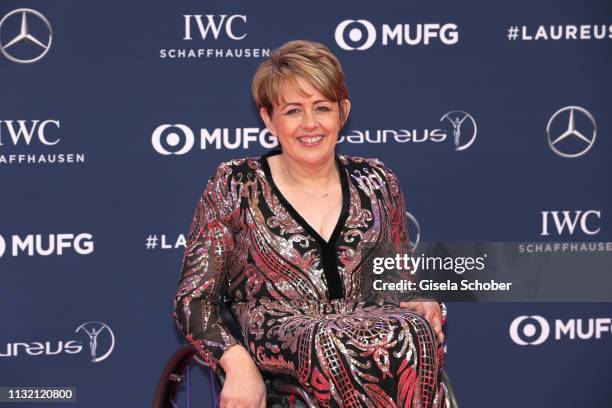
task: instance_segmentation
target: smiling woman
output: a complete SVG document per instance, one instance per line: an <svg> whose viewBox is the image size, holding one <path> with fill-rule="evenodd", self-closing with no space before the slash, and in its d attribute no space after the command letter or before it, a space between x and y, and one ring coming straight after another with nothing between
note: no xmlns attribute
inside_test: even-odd
<svg viewBox="0 0 612 408"><path fill-rule="evenodd" d="M344 111L348 113L350 106L348 99L339 104L328 99L309 83L305 79L297 78L294 83L289 81L283 81L279 88L279 100L270 114L267 108L263 107L259 111L268 129L279 138L279 142L283 149L284 157L290 160L299 161L315 166L321 163L332 161L338 134L341 127L341 118L339 105L344 106Z"/></svg>
<svg viewBox="0 0 612 408"><path fill-rule="evenodd" d="M270 131L278 137L283 150L283 158L287 161L299 162L312 166L318 166L324 163L333 163L333 156L339 130L345 123L350 110L350 102L343 72L337 59L326 49L313 44L309 47L299 42L285 44L284 51L273 53L270 59L261 64L254 77L252 87L253 95L263 120Z"/></svg>
<svg viewBox="0 0 612 408"><path fill-rule="evenodd" d="M350 106L344 76L338 60L323 44L294 40L275 50L256 72L252 85L253 95L267 128L277 137L283 150L270 151L262 156L237 159L221 164L208 184L196 208L183 261L180 285L175 297L175 312L179 326L204 359L213 367L220 365L227 374L221 395L221 407L265 407L265 389L259 370L291 375L325 407L444 407L440 379L443 357L440 305L430 301L401 302L391 299L364 300L360 285L365 274L373 273L363 267L379 247L407 248L408 238L404 197L395 174L378 160L335 153L339 131L348 117ZM223 324L218 307L220 291L227 291L232 299L232 311L239 321L245 341L242 345Z"/></svg>

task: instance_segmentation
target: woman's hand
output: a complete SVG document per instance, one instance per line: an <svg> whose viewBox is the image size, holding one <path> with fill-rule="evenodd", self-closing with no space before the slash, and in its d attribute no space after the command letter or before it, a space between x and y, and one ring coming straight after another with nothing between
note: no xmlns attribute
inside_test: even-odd
<svg viewBox="0 0 612 408"><path fill-rule="evenodd" d="M440 306L437 301L429 299L416 299L408 302L400 302L400 307L414 311L423 317L428 321L438 338L439 343L443 344L445 337L442 328L442 315Z"/></svg>
<svg viewBox="0 0 612 408"><path fill-rule="evenodd" d="M247 350L241 345L234 345L227 349L220 360L220 362L226 374L225 382L224 382L220 396L220 408L266 408L266 391L262 376L256 365Z"/></svg>

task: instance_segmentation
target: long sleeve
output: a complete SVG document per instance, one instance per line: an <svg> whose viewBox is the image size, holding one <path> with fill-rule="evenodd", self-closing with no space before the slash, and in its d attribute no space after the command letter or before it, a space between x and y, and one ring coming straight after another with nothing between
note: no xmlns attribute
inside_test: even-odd
<svg viewBox="0 0 612 408"><path fill-rule="evenodd" d="M395 247L394 252L402 256L412 256L413 252L412 242L410 243L407 222L407 214L405 198L396 175L391 169L387 168L385 170L387 184L390 195L389 206L391 222L391 237ZM396 274L396 280L408 280L415 281L415 275L412 274L414 266L410 263L410 269L404 270ZM392 294L392 298L397 301L407 301L418 296L419 291L409 293L404 293L396 292Z"/></svg>
<svg viewBox="0 0 612 408"><path fill-rule="evenodd" d="M373 160L373 165L382 194L381 209L385 214L385 223L388 227L388 236L384 241L383 252L376 256L391 257L395 258L398 254L402 258L406 256L411 257L413 248L408 236L407 219L405 199L397 178L394 172L378 160ZM419 291L383 290L373 294L373 298L378 302L383 301L397 303L415 298L419 295ZM406 268L387 270L381 277L386 283L397 283L409 281L416 282L416 277L412 274L413 266L410 260Z"/></svg>
<svg viewBox="0 0 612 408"><path fill-rule="evenodd" d="M408 256L412 253L412 246L409 240L407 225L407 219L405 199L398 180L394 172L391 169L387 168L385 170L387 178L387 182L390 194L391 231L392 239L394 243L398 246L398 250L409 250Z"/></svg>
<svg viewBox="0 0 612 408"><path fill-rule="evenodd" d="M228 259L234 248L234 239L231 220L234 213L235 204L229 189L229 175L232 169L223 163L218 168L215 175L209 180L197 204L191 225L183 258L179 285L174 300L174 316L178 325L188 340L211 367L216 370L220 358L226 349L239 342L232 336L224 325L219 311L220 293L222 286L226 284L226 271L228 264Z"/></svg>
<svg viewBox="0 0 612 408"><path fill-rule="evenodd" d="M394 172L386 167L387 181L389 185L391 200L391 205L392 233L393 241L396 245L396 252L402 255L414 256L414 249L412 244L409 240L409 235L407 227L407 213L404 195ZM403 294L399 296L399 300L404 301L409 301L413 299L424 299L439 302L437 298L430 293L426 293L420 290L416 290L408 294ZM415 273L406 272L398 275L399 278L413 281L417 284L424 277L418 271ZM410 268L414 268L413 264Z"/></svg>

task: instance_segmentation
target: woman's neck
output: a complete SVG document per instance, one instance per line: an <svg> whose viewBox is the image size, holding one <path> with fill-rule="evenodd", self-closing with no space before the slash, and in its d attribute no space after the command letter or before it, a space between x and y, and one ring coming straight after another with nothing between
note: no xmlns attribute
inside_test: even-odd
<svg viewBox="0 0 612 408"><path fill-rule="evenodd" d="M285 154L281 154L279 157L279 163L282 170L290 180L304 186L316 188L329 185L337 176L335 158L333 154L328 159L316 164L301 164L293 160L287 158Z"/></svg>

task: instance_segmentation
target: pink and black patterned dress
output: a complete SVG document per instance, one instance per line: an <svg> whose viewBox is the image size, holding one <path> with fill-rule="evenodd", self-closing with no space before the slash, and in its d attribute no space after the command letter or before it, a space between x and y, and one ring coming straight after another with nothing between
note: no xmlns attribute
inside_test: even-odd
<svg viewBox="0 0 612 408"><path fill-rule="evenodd" d="M367 301L361 292L364 247L408 242L404 198L394 173L377 160L336 154L343 196L341 214L329 241L325 241L297 212L283 196L272 179L267 157L281 152L275 149L259 157L245 158L222 163L208 183L197 205L188 238L179 285L174 301L176 319L180 328L205 360L214 368L227 348L239 342L224 324L219 312L220 293L227 292L232 299L232 310L241 327L246 347L261 370L293 376L314 395L321 407L440 407L444 405L440 387L443 353L429 324L417 314L400 308L396 300Z"/></svg>

